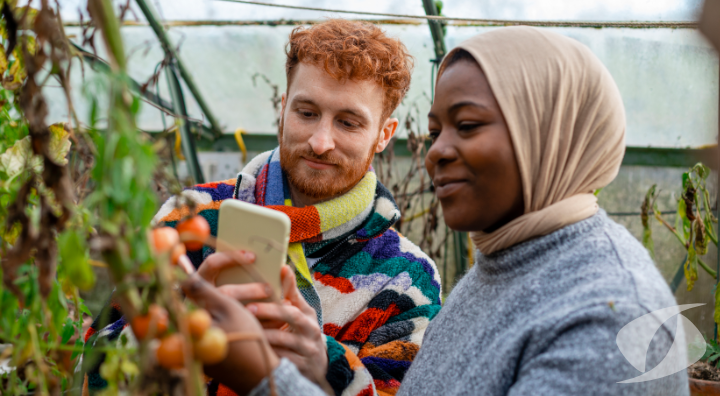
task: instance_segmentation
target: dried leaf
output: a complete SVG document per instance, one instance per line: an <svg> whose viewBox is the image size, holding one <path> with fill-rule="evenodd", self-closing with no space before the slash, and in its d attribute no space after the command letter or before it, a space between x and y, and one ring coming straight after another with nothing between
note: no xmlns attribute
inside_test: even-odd
<svg viewBox="0 0 720 396"><path fill-rule="evenodd" d="M71 147L71 142L69 138L69 133L65 128L65 123L58 123L48 126L51 134L48 150L48 155L51 160L58 165L62 166L67 165L68 161L67 156Z"/></svg>
<svg viewBox="0 0 720 396"><path fill-rule="evenodd" d="M36 172L43 172L42 159L32 154L31 140L29 136L15 142L15 144L0 155L0 170L6 173L11 178L25 171L27 165L28 167Z"/></svg>
<svg viewBox="0 0 720 396"><path fill-rule="evenodd" d="M0 47L0 76L4 74L8 69L9 64L8 63L7 57L5 54L4 48Z"/></svg>
<svg viewBox="0 0 720 396"><path fill-rule="evenodd" d="M698 262L696 253L693 244L690 244L688 251L687 259L684 265L684 271L687 284L687 290L692 291L695 282L698 278L697 269Z"/></svg>

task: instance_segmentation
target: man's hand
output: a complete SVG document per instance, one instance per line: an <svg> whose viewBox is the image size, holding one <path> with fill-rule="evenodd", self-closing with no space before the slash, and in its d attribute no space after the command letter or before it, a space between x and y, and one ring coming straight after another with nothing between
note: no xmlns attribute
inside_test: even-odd
<svg viewBox="0 0 720 396"><path fill-rule="evenodd" d="M254 316L239 303L221 292L198 276L193 275L181 285L186 296L208 311L212 318L214 323L229 335L233 333L240 333L251 336L255 335L257 339L245 339L230 342L228 346L228 355L221 363L204 366L206 374L227 386L239 395L246 394L256 386L279 365L279 360L264 337L263 329Z"/></svg>
<svg viewBox="0 0 720 396"><path fill-rule="evenodd" d="M255 254L251 252L241 251L231 252L215 253L208 256L198 269L198 274L206 281L215 287L217 277L222 270L235 266L249 265L254 263L255 259ZM268 298L272 296L272 289L269 284L257 283L247 283L249 284L225 285L218 287L219 291L229 297L239 302L251 300L260 300Z"/></svg>
<svg viewBox="0 0 720 396"><path fill-rule="evenodd" d="M259 319L265 328L265 336L277 355L288 359L293 362L304 376L327 390L331 390L325 378L327 373L328 359L324 335L319 326L315 310L308 304L298 290L294 273L290 267L286 265L281 270L281 278L284 298L282 305L273 303L256 303L248 304L247 309Z"/></svg>

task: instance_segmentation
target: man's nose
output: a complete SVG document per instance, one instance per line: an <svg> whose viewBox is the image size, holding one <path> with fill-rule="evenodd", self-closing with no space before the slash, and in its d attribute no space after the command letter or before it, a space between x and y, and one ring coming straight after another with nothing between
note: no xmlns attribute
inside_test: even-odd
<svg viewBox="0 0 720 396"><path fill-rule="evenodd" d="M321 155L329 151L333 150L335 146L333 137L332 126L332 120L321 119L317 129L313 133L309 140L310 145L315 154Z"/></svg>

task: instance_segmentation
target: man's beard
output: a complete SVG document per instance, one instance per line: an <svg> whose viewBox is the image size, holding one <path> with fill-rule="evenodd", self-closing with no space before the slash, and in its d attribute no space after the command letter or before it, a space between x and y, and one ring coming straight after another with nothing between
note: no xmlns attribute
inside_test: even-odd
<svg viewBox="0 0 720 396"><path fill-rule="evenodd" d="M374 156L374 149L379 139L379 135L366 157L362 160L356 161L335 157L331 151L318 156L309 145L293 150L283 143L283 128L284 120L281 119L279 124L280 156L281 167L290 183L301 193L313 199L328 199L346 193L362 179L369 168ZM301 157L335 165L331 169L321 170L316 170L306 166L300 167Z"/></svg>

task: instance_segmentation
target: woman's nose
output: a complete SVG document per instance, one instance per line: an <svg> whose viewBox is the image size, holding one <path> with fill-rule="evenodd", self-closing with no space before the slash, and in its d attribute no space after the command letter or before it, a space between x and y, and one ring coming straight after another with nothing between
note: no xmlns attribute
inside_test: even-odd
<svg viewBox="0 0 720 396"><path fill-rule="evenodd" d="M441 133L432 144L427 154L426 160L435 165L440 165L444 163L454 161L458 156L458 151L454 144L453 140L448 137L449 133Z"/></svg>

